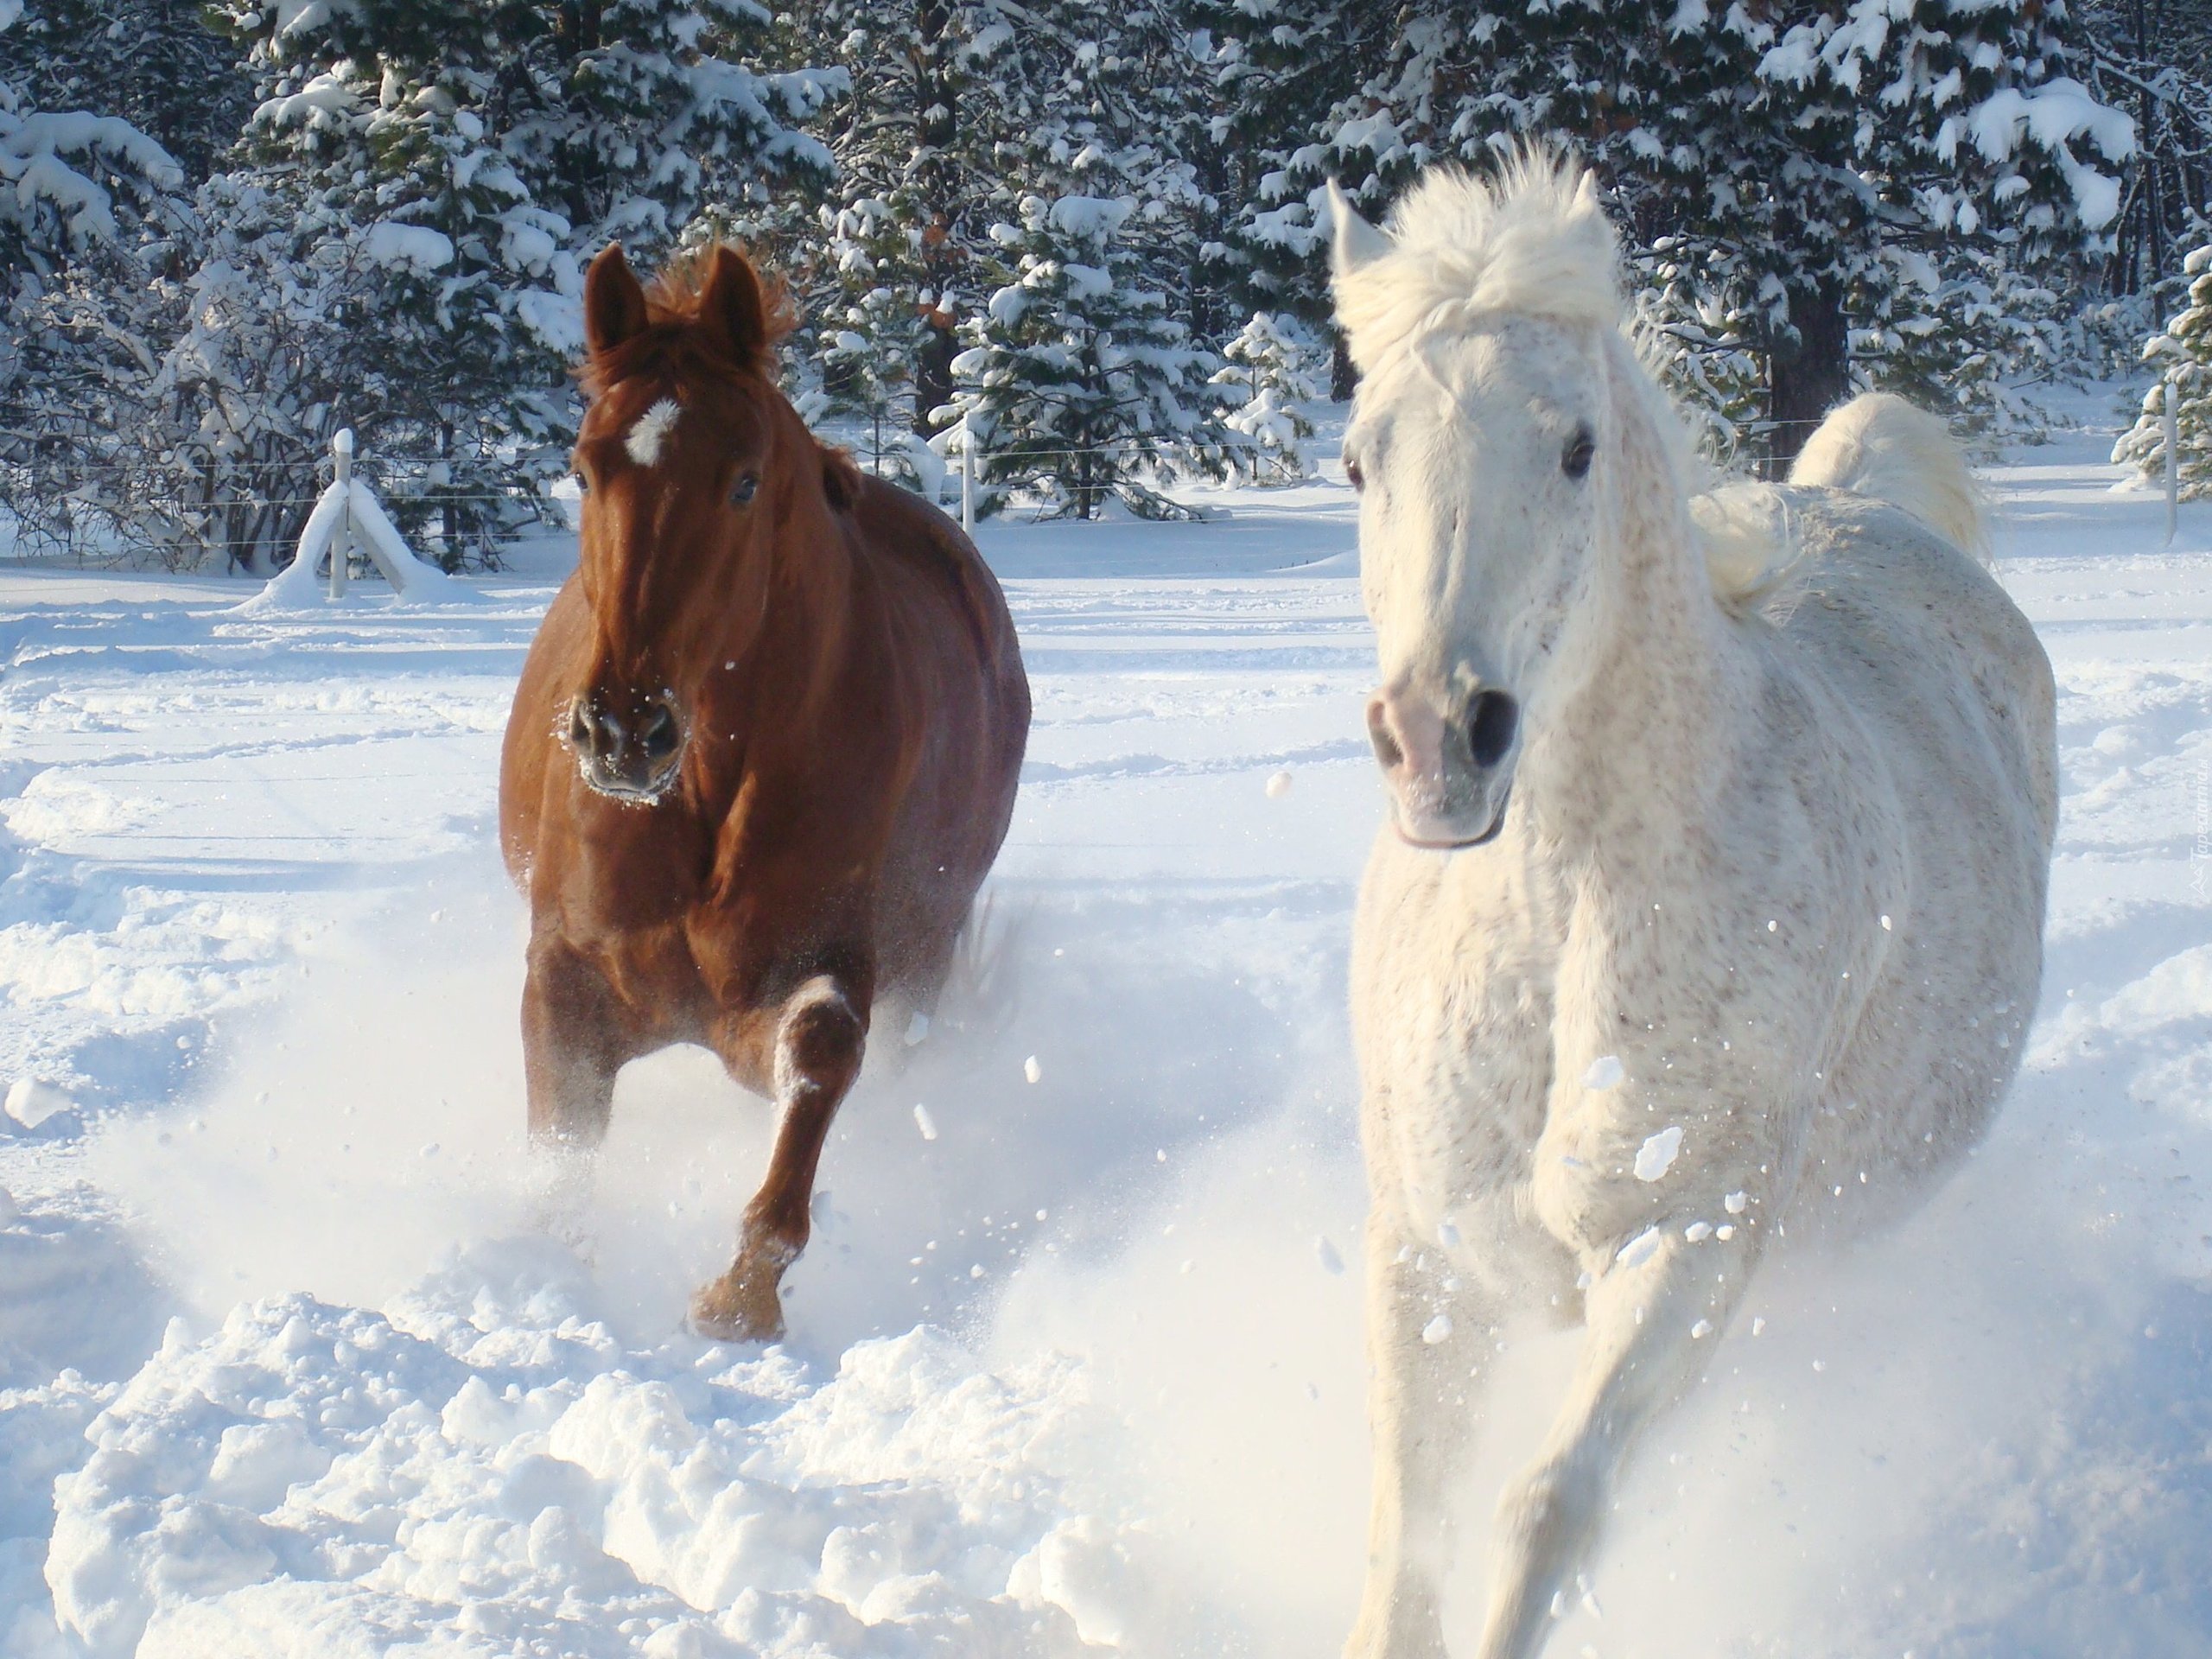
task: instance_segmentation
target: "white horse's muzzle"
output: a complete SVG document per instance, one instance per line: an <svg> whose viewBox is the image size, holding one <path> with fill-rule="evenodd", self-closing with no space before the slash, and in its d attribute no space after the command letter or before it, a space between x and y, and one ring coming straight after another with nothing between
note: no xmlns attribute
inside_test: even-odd
<svg viewBox="0 0 2212 1659"><path fill-rule="evenodd" d="M1493 687L1470 691L1448 714L1419 694L1379 693L1370 701L1367 717L1370 739L1391 796L1393 827L1408 844L1428 849L1450 850L1481 845L1494 838L1503 825L1517 749L1518 704L1510 695Z"/></svg>

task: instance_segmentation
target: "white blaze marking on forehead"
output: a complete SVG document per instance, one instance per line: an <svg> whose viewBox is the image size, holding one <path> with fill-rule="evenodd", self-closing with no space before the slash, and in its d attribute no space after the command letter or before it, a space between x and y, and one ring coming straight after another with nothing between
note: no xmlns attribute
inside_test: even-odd
<svg viewBox="0 0 2212 1659"><path fill-rule="evenodd" d="M640 416L626 437L625 448L631 459L639 465L651 467L658 463L667 436L680 413L678 404L664 397L654 403Z"/></svg>

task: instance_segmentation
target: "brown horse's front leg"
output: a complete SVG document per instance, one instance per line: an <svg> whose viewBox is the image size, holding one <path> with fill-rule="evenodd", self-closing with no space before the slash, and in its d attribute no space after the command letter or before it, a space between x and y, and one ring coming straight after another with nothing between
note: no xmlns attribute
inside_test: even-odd
<svg viewBox="0 0 2212 1659"><path fill-rule="evenodd" d="M692 1303L692 1323L700 1334L730 1340L772 1340L785 1329L779 1287L784 1273L803 1250L810 1236L811 1196L821 1151L834 1115L860 1071L867 1029L865 1004L842 977L821 974L803 982L779 1007L734 1016L727 1022L727 1042L717 1042L732 1070L744 1076L764 1044L772 1045L767 1065L780 1115L778 1130L764 1183L743 1214L737 1258L727 1273L698 1292Z"/></svg>
<svg viewBox="0 0 2212 1659"><path fill-rule="evenodd" d="M534 936L530 947L522 1011L529 1128L534 1143L582 1152L596 1148L607 1131L616 1073L641 1047L636 1024L598 967L556 934Z"/></svg>
<svg viewBox="0 0 2212 1659"><path fill-rule="evenodd" d="M541 1228L580 1247L587 1242L584 1217L590 1182L590 1157L607 1135L617 1072L645 1046L639 1026L595 963L550 931L532 937L521 1008L529 1128L532 1145L543 1154L537 1171L543 1181L537 1205Z"/></svg>

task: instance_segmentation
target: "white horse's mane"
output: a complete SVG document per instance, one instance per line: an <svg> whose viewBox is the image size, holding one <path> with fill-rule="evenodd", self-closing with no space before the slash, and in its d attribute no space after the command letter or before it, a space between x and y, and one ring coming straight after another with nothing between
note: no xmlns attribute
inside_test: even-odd
<svg viewBox="0 0 2212 1659"><path fill-rule="evenodd" d="M1585 168L1567 158L1541 149L1515 154L1491 181L1447 167L1430 171L1397 202L1388 219L1389 250L1336 277L1337 308L1356 364L1366 373L1423 334L1463 324L1484 313L1508 312L1599 326L1618 326L1623 315L1614 232Z"/></svg>
<svg viewBox="0 0 2212 1659"><path fill-rule="evenodd" d="M1448 167L1431 170L1396 203L1387 221L1388 248L1335 276L1337 308L1354 362L1369 376L1430 337L1469 327L1483 315L1508 313L1620 331L1646 383L1638 389L1660 428L1716 595L1733 610L1753 609L1776 596L1799 563L1802 550L1780 493L1763 485L1725 482L1699 460L1672 399L1651 375L1621 292L1616 233L1584 166L1554 149L1533 147L1514 152L1491 179Z"/></svg>

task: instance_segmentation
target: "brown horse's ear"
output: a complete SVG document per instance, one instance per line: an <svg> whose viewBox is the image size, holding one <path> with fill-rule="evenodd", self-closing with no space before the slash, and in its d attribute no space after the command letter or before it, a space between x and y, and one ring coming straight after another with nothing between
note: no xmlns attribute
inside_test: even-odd
<svg viewBox="0 0 2212 1659"><path fill-rule="evenodd" d="M699 323L713 345L731 361L748 368L759 368L765 363L769 334L766 309L760 281L748 258L728 245L717 245L712 251L706 279L700 290Z"/></svg>
<svg viewBox="0 0 2212 1659"><path fill-rule="evenodd" d="M587 344L594 356L613 350L645 328L648 319L645 295L618 242L610 244L591 262L585 282L584 314Z"/></svg>

